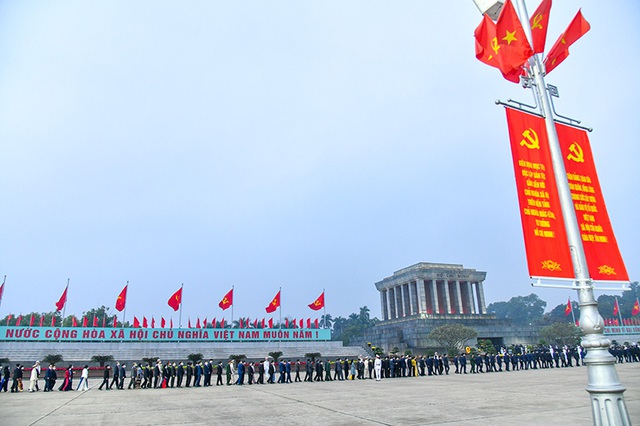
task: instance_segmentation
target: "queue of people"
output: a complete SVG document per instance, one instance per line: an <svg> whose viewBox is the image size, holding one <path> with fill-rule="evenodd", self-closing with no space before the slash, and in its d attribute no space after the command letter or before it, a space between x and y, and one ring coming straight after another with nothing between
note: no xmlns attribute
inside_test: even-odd
<svg viewBox="0 0 640 426"><path fill-rule="evenodd" d="M212 380L216 376L215 386L263 384L374 379L378 381L391 378L448 375L453 367L453 374L471 374L571 367L584 365L585 350L579 346L546 346L530 351L523 347L516 347L509 350L502 348L497 354L464 352L454 355L451 360L448 355L435 353L428 356L395 355L355 358L290 360L286 359L274 361L268 357L261 361L240 360L237 365L233 360L215 362L211 359L197 362L163 362L159 359L153 363L133 363L130 369L123 363L117 362L113 368L109 365L104 366L102 381L97 390L125 390L125 379L129 379L126 389L145 389L193 387L213 387ZM89 387L89 368L86 364L82 369L79 382L74 390L73 379L74 375L73 366L69 365L64 371L58 391L87 391ZM22 392L24 366L17 363L12 375L9 365L2 368L0 391L7 392L8 384L12 381L11 392ZM635 345L614 345L609 349L617 362L640 362L640 346ZM56 366L52 364L44 372L44 392L54 391L58 375ZM39 378L42 373L40 363L36 362L30 370L29 392L39 392Z"/></svg>

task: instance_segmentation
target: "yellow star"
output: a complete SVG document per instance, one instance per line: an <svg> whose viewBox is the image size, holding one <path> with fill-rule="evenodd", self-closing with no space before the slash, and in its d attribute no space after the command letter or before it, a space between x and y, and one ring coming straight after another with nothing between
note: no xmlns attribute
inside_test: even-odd
<svg viewBox="0 0 640 426"><path fill-rule="evenodd" d="M506 31L506 36L501 40L507 41L507 43L509 46L512 41L517 41L517 39L515 36L516 31L515 30L512 32Z"/></svg>

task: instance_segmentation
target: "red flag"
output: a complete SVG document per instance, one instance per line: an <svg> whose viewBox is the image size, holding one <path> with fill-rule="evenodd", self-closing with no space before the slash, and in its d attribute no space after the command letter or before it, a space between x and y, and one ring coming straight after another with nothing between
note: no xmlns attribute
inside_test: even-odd
<svg viewBox="0 0 640 426"><path fill-rule="evenodd" d="M148 323L147 318L143 316L142 327L144 328L148 328Z"/></svg>
<svg viewBox="0 0 640 426"><path fill-rule="evenodd" d="M214 319L212 321L212 326L213 328L217 328L217 322L215 316Z"/></svg>
<svg viewBox="0 0 640 426"><path fill-rule="evenodd" d="M266 321L264 317L261 322L261 328L264 328L262 329L266 328Z"/></svg>
<svg viewBox="0 0 640 426"><path fill-rule="evenodd" d="M161 318L161 328L163 328L164 329L166 325L166 322L164 318L162 316Z"/></svg>
<svg viewBox="0 0 640 426"><path fill-rule="evenodd" d="M94 316L93 321L93 327L98 327L99 323L98 322L98 318L95 314Z"/></svg>
<svg viewBox="0 0 640 426"><path fill-rule="evenodd" d="M225 328L225 319L223 318L220 323L220 328Z"/></svg>
<svg viewBox="0 0 640 426"><path fill-rule="evenodd" d="M617 298L614 299L613 316L618 316L619 312L619 307Z"/></svg>
<svg viewBox="0 0 640 426"><path fill-rule="evenodd" d="M225 310L232 306L233 302L233 287L223 298L219 303L219 307L223 310Z"/></svg>
<svg viewBox="0 0 640 426"><path fill-rule="evenodd" d="M113 327L116 328L117 326L117 316L114 316L113 321Z"/></svg>
<svg viewBox="0 0 640 426"><path fill-rule="evenodd" d="M314 321L314 326L317 330L319 328L319 324L318 319L317 317Z"/></svg>
<svg viewBox="0 0 640 426"><path fill-rule="evenodd" d="M133 323L133 327L136 328L140 328L140 323L138 319L134 315Z"/></svg>
<svg viewBox="0 0 640 426"><path fill-rule="evenodd" d="M542 1L534 13L530 20L530 26L531 24L533 49L535 53L543 53L545 47L547 32L550 11L552 4L552 0L542 0Z"/></svg>
<svg viewBox="0 0 640 426"><path fill-rule="evenodd" d="M115 309L120 312L124 310L126 305L126 301L128 285L126 285L118 296L115 305Z"/></svg>
<svg viewBox="0 0 640 426"><path fill-rule="evenodd" d="M188 320L188 328L192 328L190 320L190 317Z"/></svg>
<svg viewBox="0 0 640 426"><path fill-rule="evenodd" d="M20 326L22 318L22 315L19 315L16 321L15 327L16 326Z"/></svg>
<svg viewBox="0 0 640 426"><path fill-rule="evenodd" d="M558 39L545 57L544 64L546 68L547 75L569 56L569 47L591 29L589 24L582 15L581 11L578 12L565 31Z"/></svg>
<svg viewBox="0 0 640 426"><path fill-rule="evenodd" d="M287 318L285 318L285 328L289 328L289 319Z"/></svg>
<svg viewBox="0 0 640 426"><path fill-rule="evenodd" d="M267 313L272 313L276 311L279 306L280 308L281 298L281 291L278 291L278 292L271 302L265 309Z"/></svg>
<svg viewBox="0 0 640 426"><path fill-rule="evenodd" d="M173 329L173 322L171 317L170 320L170 328Z"/></svg>
<svg viewBox="0 0 640 426"><path fill-rule="evenodd" d="M304 320L305 319L301 318L299 320L299 328L304 328Z"/></svg>
<svg viewBox="0 0 640 426"><path fill-rule="evenodd" d="M72 319L72 327L77 327L77 320L75 316L73 316Z"/></svg>
<svg viewBox="0 0 640 426"><path fill-rule="evenodd" d="M82 325L83 328L86 328L88 325L88 318L85 316L83 316Z"/></svg>
<svg viewBox="0 0 640 426"><path fill-rule="evenodd" d="M4 290L5 283L3 282L1 286L0 284L0 303L1 303Z"/></svg>
<svg viewBox="0 0 640 426"><path fill-rule="evenodd" d="M154 317L152 317L151 322L151 328L155 328L155 321Z"/></svg>
<svg viewBox="0 0 640 426"><path fill-rule="evenodd" d="M268 325L270 329L273 328L273 320L271 317L268 322Z"/></svg>
<svg viewBox="0 0 640 426"><path fill-rule="evenodd" d="M61 311L63 310L67 300L67 298L68 284L66 288L65 286L65 289L59 300L55 303L56 309L56 311Z"/></svg>
<svg viewBox="0 0 640 426"><path fill-rule="evenodd" d="M199 317L198 316L196 324L196 328L201 328Z"/></svg>
<svg viewBox="0 0 640 426"><path fill-rule="evenodd" d="M52 315L52 318L51 327L55 327L56 325L56 319L55 315Z"/></svg>
<svg viewBox="0 0 640 426"><path fill-rule="evenodd" d="M476 51L476 57L482 62L499 69L507 80L517 83L522 72L522 67L534 53L530 46L511 1L507 0L502 9L498 20L495 24L487 15L483 15L483 20L474 32Z"/></svg>
<svg viewBox="0 0 640 426"><path fill-rule="evenodd" d="M238 322L239 328L243 328L243 321L241 317Z"/></svg>
<svg viewBox="0 0 640 426"><path fill-rule="evenodd" d="M39 327L42 327L43 325L44 319L44 315L42 315L40 316Z"/></svg>
<svg viewBox="0 0 640 426"><path fill-rule="evenodd" d="M638 315L639 312L640 314L640 302L638 298L636 298L636 300L633 306L631 314L634 316Z"/></svg>
<svg viewBox="0 0 640 426"><path fill-rule="evenodd" d="M544 119L510 108L506 108L510 139L525 247L530 277L574 278L574 274L571 256L554 175Z"/></svg>
<svg viewBox="0 0 640 426"><path fill-rule="evenodd" d="M572 307L571 300L569 297L567 305L565 309L565 317L572 313Z"/></svg>
<svg viewBox="0 0 640 426"><path fill-rule="evenodd" d="M325 306L324 297L324 290L321 295L312 303L308 305L312 310L316 311L321 309Z"/></svg>
<svg viewBox="0 0 640 426"><path fill-rule="evenodd" d="M312 319L308 318L306 324L308 329L312 328L311 327L311 320Z"/></svg>
<svg viewBox="0 0 640 426"><path fill-rule="evenodd" d="M29 326L32 327L35 321L35 318L33 314L31 314L30 322Z"/></svg>
<svg viewBox="0 0 640 426"><path fill-rule="evenodd" d="M628 281L629 277L616 240L607 210L597 173L588 135L585 130L562 124L556 122L556 128L566 173L579 227L590 278L599 281Z"/></svg>
<svg viewBox="0 0 640 426"><path fill-rule="evenodd" d="M182 287L176 291L169 299L168 301L168 305L176 312L179 308L181 303L182 297Z"/></svg>
<svg viewBox="0 0 640 426"><path fill-rule="evenodd" d="M207 319L205 318L202 323L202 328L206 328L207 326Z"/></svg>
<svg viewBox="0 0 640 426"><path fill-rule="evenodd" d="M11 320L13 316L14 315L10 314L8 316L7 314L6 321L6 325L9 326L10 320Z"/></svg>
<svg viewBox="0 0 640 426"><path fill-rule="evenodd" d="M258 328L258 321L259 320L255 319L253 324L253 328L256 329Z"/></svg>

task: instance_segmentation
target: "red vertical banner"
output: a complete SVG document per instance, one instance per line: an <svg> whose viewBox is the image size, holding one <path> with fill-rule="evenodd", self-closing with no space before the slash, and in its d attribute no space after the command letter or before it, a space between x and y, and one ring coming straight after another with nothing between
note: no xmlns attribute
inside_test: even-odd
<svg viewBox="0 0 640 426"><path fill-rule="evenodd" d="M595 280L618 281L628 281L629 279L609 218L599 182L587 132L583 130L565 125L556 123L556 127L573 202L580 231L590 277Z"/></svg>
<svg viewBox="0 0 640 426"><path fill-rule="evenodd" d="M574 278L573 266L552 165L544 119L514 109L506 108L507 117L520 210L527 259L530 276L558 278Z"/></svg>

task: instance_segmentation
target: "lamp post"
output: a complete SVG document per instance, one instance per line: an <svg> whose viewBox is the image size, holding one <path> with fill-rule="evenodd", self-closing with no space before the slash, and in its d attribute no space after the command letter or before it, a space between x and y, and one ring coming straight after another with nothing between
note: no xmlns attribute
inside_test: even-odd
<svg viewBox="0 0 640 426"><path fill-rule="evenodd" d="M625 389L620 382L615 367L615 359L608 351L611 342L604 334L604 321L597 309L597 302L594 296L592 279L590 278L580 232L554 121L548 89L544 80L545 71L537 54L529 58L529 74L532 81L532 89L538 101L541 115L544 117L555 178L572 258L575 280L573 287L577 290L580 309L580 326L584 334L581 345L588 351L584 360L587 367L588 379L587 391L590 395L594 425L631 425L624 398ZM496 19L503 4L503 0L473 0L482 13L488 13L491 18ZM524 0L515 0L521 23L528 39L532 40L531 28Z"/></svg>

